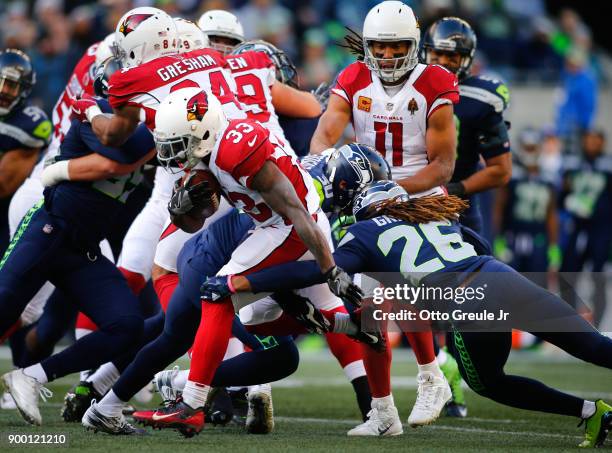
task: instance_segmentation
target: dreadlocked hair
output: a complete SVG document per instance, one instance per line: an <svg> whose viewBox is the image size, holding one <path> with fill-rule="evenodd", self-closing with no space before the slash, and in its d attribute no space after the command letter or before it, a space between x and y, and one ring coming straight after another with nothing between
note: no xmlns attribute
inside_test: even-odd
<svg viewBox="0 0 612 453"><path fill-rule="evenodd" d="M365 51L363 45L363 39L361 35L357 32L350 28L349 26L344 27L348 30L348 34L344 36L345 43L337 43L338 46L348 49L350 53L356 55L358 60L362 61L365 57Z"/></svg>
<svg viewBox="0 0 612 453"><path fill-rule="evenodd" d="M453 195L445 196L428 196L401 201L392 199L386 200L372 207L372 211L377 215L384 215L413 223L427 223L432 221L457 220L459 214L469 207L469 203L465 200Z"/></svg>

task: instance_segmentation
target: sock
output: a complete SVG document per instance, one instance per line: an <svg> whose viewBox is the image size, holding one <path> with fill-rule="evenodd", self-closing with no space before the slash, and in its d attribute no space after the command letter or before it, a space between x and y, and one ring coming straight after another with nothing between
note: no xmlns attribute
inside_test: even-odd
<svg viewBox="0 0 612 453"><path fill-rule="evenodd" d="M357 363L355 366L360 363L362 364L362 351L359 343L343 334L333 333L327 333L325 336L330 350L344 369L350 364ZM359 375L365 375L365 371L362 365L361 369L356 370L356 372L363 371L363 373L347 377L351 380Z"/></svg>
<svg viewBox="0 0 612 453"><path fill-rule="evenodd" d="M154 280L153 285L158 298L164 312L166 311L169 302L175 289L179 282L179 277L177 273L169 273L161 276Z"/></svg>
<svg viewBox="0 0 612 453"><path fill-rule="evenodd" d="M439 366L443 366L446 362L448 358L447 353L442 349L440 349L436 357L436 359L438 363Z"/></svg>
<svg viewBox="0 0 612 453"><path fill-rule="evenodd" d="M213 303L206 301L202 301L201 320L196 335L193 347L193 354L189 376L189 380L195 383L210 385L214 376L215 372L222 360L226 350L231 334L231 328L234 317L234 307L229 297L217 303Z"/></svg>
<svg viewBox="0 0 612 453"><path fill-rule="evenodd" d="M419 332L405 332L405 335L409 342L414 352L418 364L428 364L435 360L435 357L433 345L433 336L431 331L423 331Z"/></svg>
<svg viewBox="0 0 612 453"><path fill-rule="evenodd" d="M267 395L271 395L271 385L268 383L264 384L260 384L249 386L248 387L248 392L249 394L253 392L263 393Z"/></svg>
<svg viewBox="0 0 612 453"><path fill-rule="evenodd" d="M367 345L361 345L364 358L363 360L372 397L379 398L388 396L391 392L391 385L390 376L392 353L389 347L383 352L377 352ZM389 337L385 331L385 337ZM385 338L386 342L389 339Z"/></svg>
<svg viewBox="0 0 612 453"><path fill-rule="evenodd" d="M205 404L211 387L207 385L198 383L191 381L187 381L184 389L182 394L183 402L192 408L195 409L203 408Z"/></svg>
<svg viewBox="0 0 612 453"><path fill-rule="evenodd" d="M387 406L394 406L394 401L393 396L390 392L387 396L375 398L372 398L372 406L378 406L376 407Z"/></svg>
<svg viewBox="0 0 612 453"><path fill-rule="evenodd" d="M596 406L595 402L591 401L585 400L583 404L581 418L585 419L589 418L596 413Z"/></svg>
<svg viewBox="0 0 612 453"><path fill-rule="evenodd" d="M104 415L108 417L117 417L121 416L123 407L126 402L121 400L114 392L112 389L97 403L97 409Z"/></svg>
<svg viewBox="0 0 612 453"><path fill-rule="evenodd" d="M113 386L115 382L119 379L120 373L113 363L108 362L99 367L97 371L87 378L87 382L91 382L93 386L96 391L103 395Z"/></svg>
<svg viewBox="0 0 612 453"><path fill-rule="evenodd" d="M349 314L345 313L335 313L334 316L333 333L342 333L352 335L356 335L358 332L358 327L354 324L350 318Z"/></svg>
<svg viewBox="0 0 612 453"><path fill-rule="evenodd" d="M33 365L28 367L23 370L24 374L33 378L37 380L39 383L44 384L48 383L47 375L40 363Z"/></svg>
<svg viewBox="0 0 612 453"><path fill-rule="evenodd" d="M189 369L185 370L180 370L172 380L172 387L173 389L183 391L187 382L189 373L191 371Z"/></svg>
<svg viewBox="0 0 612 453"><path fill-rule="evenodd" d="M146 281L143 275L118 266L119 271L122 273L126 280L128 285L134 294L137 296L141 293L146 284Z"/></svg>
<svg viewBox="0 0 612 453"><path fill-rule="evenodd" d="M371 408L372 398L369 385L368 383L367 376L363 375L352 379L351 383L355 392L359 408L362 415L362 420L365 421L367 420L367 415Z"/></svg>
<svg viewBox="0 0 612 453"><path fill-rule="evenodd" d="M436 376L440 377L444 376L440 368L436 359L434 358L435 359L431 362L426 364L418 364L418 367L419 373L424 372L429 372Z"/></svg>

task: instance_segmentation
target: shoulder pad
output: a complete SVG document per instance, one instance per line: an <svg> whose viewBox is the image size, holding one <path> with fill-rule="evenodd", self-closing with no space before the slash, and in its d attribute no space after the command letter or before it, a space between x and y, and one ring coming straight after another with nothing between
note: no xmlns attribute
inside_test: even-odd
<svg viewBox="0 0 612 453"><path fill-rule="evenodd" d="M9 136L28 148L40 148L48 145L52 130L52 125L45 112L38 107L27 104L20 107L14 114L0 122L0 133Z"/></svg>
<svg viewBox="0 0 612 453"><path fill-rule="evenodd" d="M355 62L344 69L337 77L336 85L332 91L336 92L341 89L345 94L349 102L352 103L352 98L354 94L372 83L372 75L370 70L361 62Z"/></svg>
<svg viewBox="0 0 612 453"><path fill-rule="evenodd" d="M604 155L599 157L596 161L595 168L599 171L605 172L608 173L612 173L612 156L608 155Z"/></svg>
<svg viewBox="0 0 612 453"><path fill-rule="evenodd" d="M504 82L498 79L481 76L473 76L462 81L460 85L460 95L474 99L492 106L495 112L500 113L506 109L509 103L510 95L508 88Z"/></svg>

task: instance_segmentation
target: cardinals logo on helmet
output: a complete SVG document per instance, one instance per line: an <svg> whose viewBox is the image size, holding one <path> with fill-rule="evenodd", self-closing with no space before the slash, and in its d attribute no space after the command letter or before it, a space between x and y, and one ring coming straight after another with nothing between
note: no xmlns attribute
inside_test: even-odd
<svg viewBox="0 0 612 453"><path fill-rule="evenodd" d="M201 121L204 116L208 110L208 98L206 92L201 91L188 100L187 105L187 121L197 120Z"/></svg>
<svg viewBox="0 0 612 453"><path fill-rule="evenodd" d="M152 14L136 14L126 18L119 28L119 32L126 36L137 28L137 26L147 19L153 16Z"/></svg>

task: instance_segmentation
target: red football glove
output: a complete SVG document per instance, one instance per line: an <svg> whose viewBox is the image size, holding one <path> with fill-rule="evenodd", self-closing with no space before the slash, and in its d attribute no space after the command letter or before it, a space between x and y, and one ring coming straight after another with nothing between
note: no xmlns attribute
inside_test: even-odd
<svg viewBox="0 0 612 453"><path fill-rule="evenodd" d="M77 119L83 122L88 121L87 116L87 109L94 107L99 109L97 103L93 97L87 94L83 94L81 98L75 101L72 106L71 119Z"/></svg>

